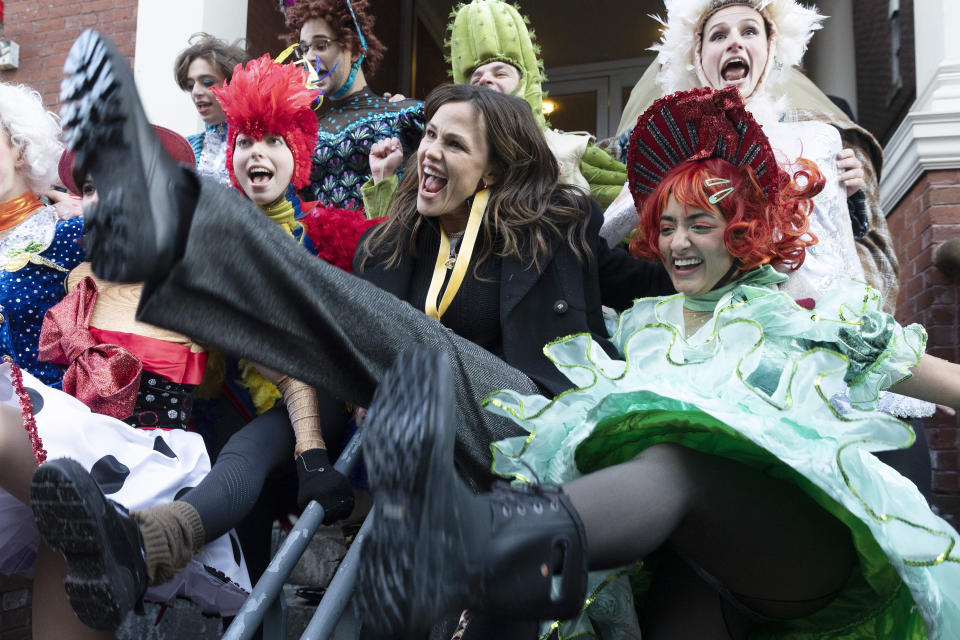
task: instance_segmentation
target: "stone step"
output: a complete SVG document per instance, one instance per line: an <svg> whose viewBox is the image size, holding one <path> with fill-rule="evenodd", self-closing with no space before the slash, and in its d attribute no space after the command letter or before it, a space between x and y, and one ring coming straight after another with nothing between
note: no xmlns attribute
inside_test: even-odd
<svg viewBox="0 0 960 640"><path fill-rule="evenodd" d="M338 527L321 527L311 540L284 587L284 596L287 602L287 640L299 639L312 617L317 606L295 595L299 587L324 587L328 585L347 548L342 530ZM164 610L160 605L147 604L145 616L129 615L115 635L116 640L158 640L186 638L193 640L213 640L221 637L224 628L221 619L203 616L196 606L186 601L178 601ZM272 554L276 552L286 534L277 525L274 529ZM335 637L349 637L349 620Z"/></svg>
<svg viewBox="0 0 960 640"><path fill-rule="evenodd" d="M221 637L223 630L221 619L202 615L196 606L186 600L178 600L165 608L159 605L149 603L145 605L145 615L141 616L129 614L115 634L116 640L168 640L186 638L193 640L215 640Z"/></svg>

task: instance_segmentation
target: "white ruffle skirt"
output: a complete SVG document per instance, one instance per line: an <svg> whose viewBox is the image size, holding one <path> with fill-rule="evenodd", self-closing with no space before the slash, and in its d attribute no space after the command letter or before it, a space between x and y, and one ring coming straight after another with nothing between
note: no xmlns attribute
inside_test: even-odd
<svg viewBox="0 0 960 640"><path fill-rule="evenodd" d="M11 363L2 363L0 367L0 402L25 415L32 410L42 447L49 459L68 457L77 461L94 476L107 497L133 511L171 502L199 483L210 470L210 461L200 434L178 430L137 429L111 417L91 412L86 405L66 393L46 386L27 372L21 370L24 388L29 395L30 403L21 403L14 387ZM236 534L233 530L203 546L187 568L170 582L147 590L146 600L164 604L181 596L190 599L206 613L228 616L236 613L251 589L250 580ZM30 508L0 488L0 574L32 576L39 536ZM3 411L2 419L9 419L13 412Z"/></svg>

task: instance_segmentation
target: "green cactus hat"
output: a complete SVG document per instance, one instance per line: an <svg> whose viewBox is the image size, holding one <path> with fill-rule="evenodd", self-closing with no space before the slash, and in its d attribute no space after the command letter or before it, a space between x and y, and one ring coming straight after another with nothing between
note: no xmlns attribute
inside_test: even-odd
<svg viewBox="0 0 960 640"><path fill-rule="evenodd" d="M450 14L453 19L448 28L449 34L450 60L454 83L468 83L472 72L481 65L496 61L506 62L521 70L521 82L514 94L528 102L541 129L547 127L542 110L542 82L546 81L538 55L540 51L533 39L534 35L528 28L528 19L519 12L518 7L501 0L474 0L469 3L460 5Z"/></svg>

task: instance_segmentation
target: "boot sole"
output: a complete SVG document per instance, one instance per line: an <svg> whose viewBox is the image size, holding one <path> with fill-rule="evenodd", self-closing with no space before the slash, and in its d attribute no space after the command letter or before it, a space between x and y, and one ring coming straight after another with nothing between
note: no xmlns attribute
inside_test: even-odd
<svg viewBox="0 0 960 640"><path fill-rule="evenodd" d="M100 202L84 212L85 249L97 275L108 280L135 282L144 281L151 272L152 258L156 256L155 232L157 228L151 211L154 207L164 211L170 206L162 184L153 190L146 177L161 160L140 153L153 134L137 95L133 76L125 59L108 40L88 29L72 45L64 67L65 77L61 83L61 116L68 146L76 152L75 163L92 174L100 195Z"/></svg>
<svg viewBox="0 0 960 640"><path fill-rule="evenodd" d="M65 77L61 83L61 117L68 146L75 151L75 165L89 168L97 162L97 150L106 150L122 141L124 118L118 94L119 82L112 56L112 46L92 30L86 30L72 45L64 67ZM104 256L97 260L97 271L108 279L119 274L122 264L116 264L125 251L120 247L130 241L124 217L118 214L122 209L122 195L109 190L102 190L112 196L108 202L101 198L101 202L84 212L84 242L88 256ZM107 186L96 180L99 187Z"/></svg>
<svg viewBox="0 0 960 640"><path fill-rule="evenodd" d="M139 603L139 595L133 593L134 578L130 570L119 563L106 528L108 505L95 482L76 461L63 459L48 462L35 471L30 490L31 505L41 536L50 547L64 554L68 564L68 573L65 582L65 589L76 615L85 625L98 630L112 631L120 625L126 613Z"/></svg>
<svg viewBox="0 0 960 640"><path fill-rule="evenodd" d="M403 353L381 381L370 407L364 428L363 451L374 496L375 518L370 534L363 545L356 595L365 626L378 634L391 635L414 628L428 626L447 610L445 603L453 601L466 586L466 576L456 574L455 562L445 562L446 550L459 548L458 542L439 528L454 507L449 481L453 472L454 432L453 390L450 369L443 354L424 350L414 350Z"/></svg>

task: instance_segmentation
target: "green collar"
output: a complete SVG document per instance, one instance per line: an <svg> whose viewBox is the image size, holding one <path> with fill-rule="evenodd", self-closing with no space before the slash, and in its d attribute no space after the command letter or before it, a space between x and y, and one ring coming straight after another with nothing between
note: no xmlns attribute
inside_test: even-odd
<svg viewBox="0 0 960 640"><path fill-rule="evenodd" d="M774 269L769 265L763 265L757 268L745 273L735 280L725 285L698 296L685 296L684 301L684 307L694 311L712 311L723 296L734 288L746 285L757 287L761 287L784 282L788 277Z"/></svg>

